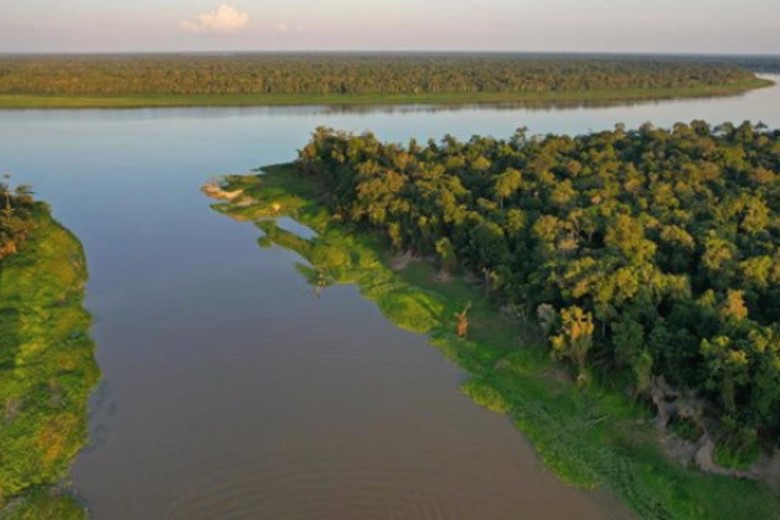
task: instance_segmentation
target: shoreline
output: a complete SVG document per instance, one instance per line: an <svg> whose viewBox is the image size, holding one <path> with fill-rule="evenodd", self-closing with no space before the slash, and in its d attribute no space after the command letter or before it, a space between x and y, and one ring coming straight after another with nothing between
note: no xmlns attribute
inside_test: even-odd
<svg viewBox="0 0 780 520"><path fill-rule="evenodd" d="M87 271L83 247L76 237L53 218L44 204L39 204L34 211L36 226L24 248L4 260L0 266L0 356L5 362L0 365L0 395L4 400L5 416L0 433L0 519L55 518L66 520L83 519L87 513L68 487L67 475L71 465L88 440L88 400L100 375L94 354L94 344L89 334L91 317L83 305Z"/></svg>
<svg viewBox="0 0 780 520"><path fill-rule="evenodd" d="M51 109L113 109L227 107L328 106L340 107L359 106L433 105L437 106L460 105L525 105L566 103L651 101L684 98L704 98L741 95L753 90L770 87L775 84L772 80L757 77L752 81L736 84L673 89L640 89L618 90L522 92L518 93L500 92L422 94L311 95L162 95L135 95L111 97L101 96L61 96L10 94L0 94L0 110Z"/></svg>
<svg viewBox="0 0 780 520"><path fill-rule="evenodd" d="M244 190L234 202L214 204L215 210L242 221L257 221L265 241L295 251L312 265L312 280L357 284L364 297L375 302L386 317L401 328L430 336L430 342L471 376L461 389L479 405L508 416L533 445L543 462L565 482L586 489L607 488L643 518L767 518L780 507L780 496L761 483L706 474L682 466L665 455L649 412L629 402L624 396L597 386L583 393L571 378L550 360L533 322L501 311L475 284L459 275L443 281L426 260L411 260L405 267L394 270L392 254L379 238L334 221L320 201L322 194L316 182L299 174L291 164L268 168L263 176L230 176L223 188L227 191ZM276 226L272 219L287 215L319 233L318 239L305 240ZM468 302L474 302L469 318L472 322L468 340L455 335L454 315ZM328 266L326 259L339 259L339 263Z"/></svg>

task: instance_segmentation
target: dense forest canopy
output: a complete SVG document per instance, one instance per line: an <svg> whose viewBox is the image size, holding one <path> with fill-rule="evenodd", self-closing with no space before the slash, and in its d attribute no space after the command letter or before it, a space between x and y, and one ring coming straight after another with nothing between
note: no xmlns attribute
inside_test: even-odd
<svg viewBox="0 0 780 520"><path fill-rule="evenodd" d="M0 260L17 252L24 243L33 227L32 213L34 206L34 201L29 187L25 186L11 187L8 176L4 176L6 182L0 182Z"/></svg>
<svg viewBox="0 0 780 520"><path fill-rule="evenodd" d="M442 270L465 269L480 279L496 299L536 314L549 340L552 356L568 363L580 383L587 385L595 375L620 388L629 387L636 398L648 399L659 381L695 395L705 417L716 418L721 446L737 454L756 450L759 438L768 448L777 444L780 426L780 131L750 124L711 126L699 120L664 130L647 124L633 131L623 128L572 137L557 135L530 137L521 129L509 139L476 136L465 143L447 136L441 142L385 144L371 134L353 135L320 128L299 155L299 169L323 182L335 215L384 234L396 248L435 258Z"/></svg>
<svg viewBox="0 0 780 520"><path fill-rule="evenodd" d="M304 94L313 95L338 94L407 94L500 92L513 93L642 89L672 89L738 85L754 80L753 74L736 66L719 63L704 64L689 60L659 59L644 57L600 57L497 54L275 54L186 55L100 55L0 56L0 94L55 95L90 95L109 96L132 95Z"/></svg>
<svg viewBox="0 0 780 520"><path fill-rule="evenodd" d="M743 68L758 73L780 73L780 56L758 55L726 56L711 55L702 57L691 57L689 59L708 64L715 64L725 66L734 66Z"/></svg>

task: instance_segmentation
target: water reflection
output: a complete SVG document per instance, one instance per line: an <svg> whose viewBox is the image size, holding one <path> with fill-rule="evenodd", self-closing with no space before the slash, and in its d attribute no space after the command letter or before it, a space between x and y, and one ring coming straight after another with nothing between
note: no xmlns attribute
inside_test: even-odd
<svg viewBox="0 0 780 520"><path fill-rule="evenodd" d="M686 97L672 96L623 99L558 100L529 100L502 102L466 103L434 105L427 104L401 105L352 105L348 104L319 107L323 110L322 114L346 114L350 113L363 114L399 114L422 113L433 114L447 112L466 112L481 111L485 109L499 111L515 111L521 109L537 112L547 112L566 111L574 109L648 106L656 106L676 100L685 100L689 101L704 100L715 97L711 95L701 95ZM723 98L742 98L746 93L737 93L718 97Z"/></svg>
<svg viewBox="0 0 780 520"><path fill-rule="evenodd" d="M303 276L306 281L314 290L317 300L320 300L325 289L334 285L336 280L329 276L323 271L301 263L296 263L295 266L296 270Z"/></svg>

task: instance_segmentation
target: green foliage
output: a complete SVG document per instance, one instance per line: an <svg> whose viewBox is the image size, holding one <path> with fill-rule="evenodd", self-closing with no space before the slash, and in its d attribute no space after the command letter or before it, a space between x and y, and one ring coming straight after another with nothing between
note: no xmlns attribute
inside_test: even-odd
<svg viewBox="0 0 780 520"><path fill-rule="evenodd" d="M780 497L755 482L705 475L682 468L661 454L644 410L633 406L618 393L605 391L598 380L585 388L573 385L549 359L532 325L500 311L491 293L457 276L443 283L437 276L436 267L424 261L413 262L400 271L389 270L387 244L376 239L374 234L357 232L339 213L324 219L318 205L328 203L316 177L304 177L292 167L277 167L264 176L232 180L228 189L254 184L259 204L219 205L217 209L241 219L251 219L255 208L257 218L265 218L264 208L273 197L262 188L269 187L275 196L297 199L296 210L288 214L318 232L317 240L342 248L351 263L340 283L358 283L363 294L376 301L391 291L400 291L406 296L435 301L436 305L418 309L427 321L429 316L438 321L430 331L432 343L472 376L461 388L479 404L510 416L537 449L545 463L565 481L586 488L607 486L622 498L644 519L701 519L772 518L780 508ZM469 302L474 302L469 312L470 327L468 339L456 337L454 317ZM307 257L305 243L290 239L277 243ZM543 305L541 314L557 325L558 317L552 307ZM625 320L622 326L626 335L636 334L634 323ZM645 355L628 346L624 359ZM308 279L319 267L315 265L302 271ZM397 315L385 314L396 323ZM758 344L771 338L755 339Z"/></svg>
<svg viewBox="0 0 780 520"><path fill-rule="evenodd" d="M329 195L322 201L345 220L388 238L395 249L437 258L451 272L460 266L479 280L491 297L514 308L525 307L527 315L546 305L553 320L546 323L554 357L572 364L583 387L595 372L610 381L632 381L635 396L648 393L653 376L662 376L675 386L697 391L709 400L712 417L731 416L740 427L754 428L769 447L780 433L780 271L774 264L780 256L780 179L780 132L748 124L715 127L698 120L664 131L647 124L633 131L624 128L573 137L552 135L528 138L522 130L508 140L476 136L464 143L448 136L439 143L401 145L381 142L372 134L352 135L320 127L300 153L298 169L317 180Z"/></svg>
<svg viewBox="0 0 780 520"><path fill-rule="evenodd" d="M717 463L725 467L743 470L748 468L758 460L761 454L761 449L757 432L752 428L739 426L733 417L727 416L722 423L723 431L715 445L714 459Z"/></svg>
<svg viewBox="0 0 780 520"><path fill-rule="evenodd" d="M461 386L462 391L472 399L477 404L497 413L505 414L510 411L510 404L504 398L490 383L477 379L471 379Z"/></svg>
<svg viewBox="0 0 780 520"><path fill-rule="evenodd" d="M432 330L437 324L444 306L438 299L429 294L416 290L410 290L406 288L388 291L377 300L378 305L385 315L400 327L413 332L426 333Z"/></svg>
<svg viewBox="0 0 780 520"><path fill-rule="evenodd" d="M306 55L282 54L238 54L216 56L192 55L84 56L0 56L0 94L54 96L58 95L111 97L139 95L245 95L271 96L282 94L308 95L423 94L501 92L527 93L610 90L695 88L744 84L755 78L752 74L733 65L697 63L689 60L663 60L647 58L541 57L506 54L395 54L328 54Z"/></svg>
<svg viewBox="0 0 780 520"><path fill-rule="evenodd" d="M572 306L561 310L561 327L558 335L551 337L552 354L558 360L570 358L575 362L578 370L578 382L584 385L587 381L587 355L592 345L592 337L594 328L592 315L576 306Z"/></svg>
<svg viewBox="0 0 780 520"><path fill-rule="evenodd" d="M4 511L0 511L0 517L4 520L84 520L87 516L85 509L70 495L62 494L59 490L33 489L16 501Z"/></svg>
<svg viewBox="0 0 780 520"><path fill-rule="evenodd" d="M77 518L69 499L55 498L43 489L56 484L64 477L73 458L85 443L87 432L87 404L89 395L98 378L98 371L93 355L93 344L88 335L90 317L82 307L83 290L87 275L83 252L78 240L52 220L45 206L37 203L30 206L31 231L23 248L0 263L0 407L0 507L9 504L11 518Z"/></svg>
<svg viewBox="0 0 780 520"><path fill-rule="evenodd" d="M691 442L695 442L699 440L703 433L702 429L691 418L675 417L669 424L671 431L681 438Z"/></svg>
<svg viewBox="0 0 780 520"><path fill-rule="evenodd" d="M717 444L714 456L715 462L724 467L742 470L747 469L758 461L761 451L757 436L753 430L748 430L749 433L730 437Z"/></svg>
<svg viewBox="0 0 780 520"><path fill-rule="evenodd" d="M10 183L10 174L3 175L5 182L0 182L0 261L16 252L24 246L28 236L33 230L35 223L32 217L34 202L29 187L21 185L14 189Z"/></svg>

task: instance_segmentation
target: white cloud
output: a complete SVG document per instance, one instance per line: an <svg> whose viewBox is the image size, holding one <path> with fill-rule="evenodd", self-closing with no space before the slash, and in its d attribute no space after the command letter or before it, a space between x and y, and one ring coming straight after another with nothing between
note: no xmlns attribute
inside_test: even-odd
<svg viewBox="0 0 780 520"><path fill-rule="evenodd" d="M216 9L199 15L195 19L182 21L179 27L183 30L196 33L223 33L238 32L245 28L249 22L249 16L247 12L238 10L237 8L227 4L221 4Z"/></svg>
<svg viewBox="0 0 780 520"><path fill-rule="evenodd" d="M288 24L284 23L280 23L278 24L277 25L277 30L280 32L286 32L290 29L289 28Z"/></svg>

